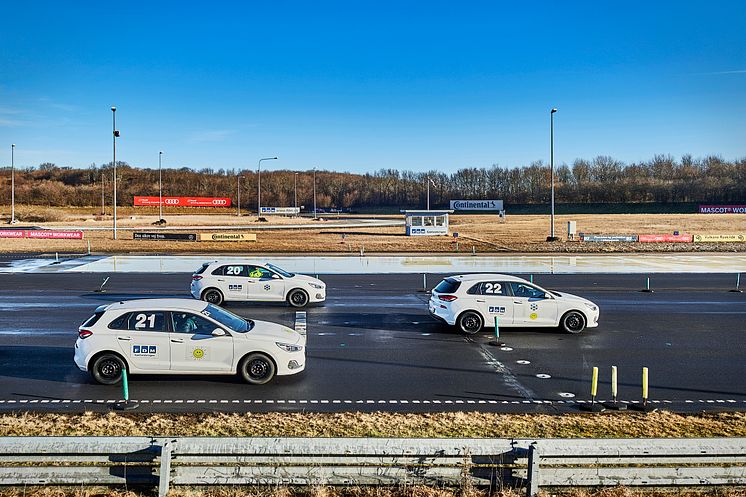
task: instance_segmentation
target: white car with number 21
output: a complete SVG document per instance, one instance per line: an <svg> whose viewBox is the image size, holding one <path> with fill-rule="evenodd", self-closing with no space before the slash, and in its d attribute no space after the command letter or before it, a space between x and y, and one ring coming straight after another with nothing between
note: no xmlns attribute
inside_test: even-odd
<svg viewBox="0 0 746 497"><path fill-rule="evenodd" d="M504 274L473 274L453 276L444 279L433 289L429 303L430 314L468 334L476 333L484 327L494 327L496 317L500 327L560 327L570 333L580 333L587 327L598 327L599 307L589 300L567 293L546 290L524 279Z"/></svg>
<svg viewBox="0 0 746 497"><path fill-rule="evenodd" d="M239 374L247 382L253 384L266 384L276 375L293 375L305 369L306 336L282 325L269 322L248 320L212 304L188 299L146 299L125 301L99 306L93 315L80 326L75 347L74 361L80 370L90 372L95 381L104 384L115 384L121 380L123 368L129 373L162 374Z"/></svg>
<svg viewBox="0 0 746 497"><path fill-rule="evenodd" d="M230 301L285 302L295 307L303 307L310 303L324 302L326 295L326 286L323 281L309 276L291 273L271 264L263 264L240 262L216 262L204 263L193 275L190 289L193 297L217 305Z"/></svg>

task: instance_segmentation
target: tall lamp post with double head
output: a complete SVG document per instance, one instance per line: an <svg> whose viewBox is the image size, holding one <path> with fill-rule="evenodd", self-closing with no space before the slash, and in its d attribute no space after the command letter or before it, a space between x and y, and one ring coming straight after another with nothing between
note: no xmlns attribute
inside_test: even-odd
<svg viewBox="0 0 746 497"><path fill-rule="evenodd" d="M297 182L298 172L295 172L294 175L294 208L297 208Z"/></svg>
<svg viewBox="0 0 746 497"><path fill-rule="evenodd" d="M318 218L317 217L316 195L316 167L314 167L313 170L313 209L314 219Z"/></svg>
<svg viewBox="0 0 746 497"><path fill-rule="evenodd" d="M11 144L11 195L12 199L11 216L10 223L13 224L16 222L15 217L15 195L14 172L14 156L15 144Z"/></svg>
<svg viewBox="0 0 746 497"><path fill-rule="evenodd" d="M120 136L120 132L116 128L116 107L112 106L111 108L113 121L113 238L117 240L117 176L116 153L116 139Z"/></svg>
<svg viewBox="0 0 746 497"><path fill-rule="evenodd" d="M547 241L556 241L559 239L555 235L555 191L554 168L554 150L553 117L557 110L556 108L552 108L550 112L550 178L551 184L550 188L551 192L551 202L550 229L550 235L547 239Z"/></svg>
<svg viewBox="0 0 746 497"><path fill-rule="evenodd" d="M163 221L163 206L162 185L162 159L163 151L159 151L159 221Z"/></svg>
<svg viewBox="0 0 746 497"><path fill-rule="evenodd" d="M430 208L430 184L431 184L435 187L437 186L432 179L428 175L427 177L427 209L429 212Z"/></svg>
<svg viewBox="0 0 746 497"><path fill-rule="evenodd" d="M277 157L271 157L267 158L263 158L258 161L257 176L257 186L258 190L257 197L257 216L259 217L261 213L261 162L268 160L277 160Z"/></svg>

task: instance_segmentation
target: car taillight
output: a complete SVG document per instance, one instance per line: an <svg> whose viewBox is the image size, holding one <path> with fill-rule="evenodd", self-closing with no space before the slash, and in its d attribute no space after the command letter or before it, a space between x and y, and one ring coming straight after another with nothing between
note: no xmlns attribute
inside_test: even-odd
<svg viewBox="0 0 746 497"><path fill-rule="evenodd" d="M458 297L454 295L439 295L439 297L438 298L443 301L450 302L457 300Z"/></svg>
<svg viewBox="0 0 746 497"><path fill-rule="evenodd" d="M193 275L192 278L193 281L197 281L202 279L203 277L200 275Z"/></svg>
<svg viewBox="0 0 746 497"><path fill-rule="evenodd" d="M93 333L92 331L85 329L80 329L78 335L80 339L84 339L90 337Z"/></svg>

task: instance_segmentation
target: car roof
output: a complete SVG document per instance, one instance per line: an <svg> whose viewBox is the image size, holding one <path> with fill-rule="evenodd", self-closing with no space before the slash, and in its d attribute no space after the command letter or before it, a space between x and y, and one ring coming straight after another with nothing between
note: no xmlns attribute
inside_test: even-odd
<svg viewBox="0 0 746 497"><path fill-rule="evenodd" d="M160 299L139 299L122 301L111 304L105 308L107 311L114 310L177 310L199 312L205 309L208 304L206 302L193 299L166 298Z"/></svg>
<svg viewBox="0 0 746 497"><path fill-rule="evenodd" d="M513 281L518 282L526 282L527 280L516 276L504 274L496 273L479 273L477 274L455 275L448 277L459 281L466 282L472 281L493 280Z"/></svg>
<svg viewBox="0 0 746 497"><path fill-rule="evenodd" d="M253 260L219 260L217 261L212 261L203 263L202 266L225 265L246 265L265 266L268 264L265 262L261 262Z"/></svg>

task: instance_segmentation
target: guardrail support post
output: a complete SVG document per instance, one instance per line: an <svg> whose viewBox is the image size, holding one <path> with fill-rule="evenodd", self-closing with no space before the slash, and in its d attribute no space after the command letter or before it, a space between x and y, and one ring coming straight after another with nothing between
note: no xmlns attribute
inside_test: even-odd
<svg viewBox="0 0 746 497"><path fill-rule="evenodd" d="M159 484L158 497L164 497L168 494L170 482L171 462L171 458L172 446L170 441L166 441L161 448L161 457L159 473Z"/></svg>
<svg viewBox="0 0 746 497"><path fill-rule="evenodd" d="M534 442L529 446L528 461L527 486L526 497L537 497L539 493L540 479L539 471L540 461L540 455Z"/></svg>

